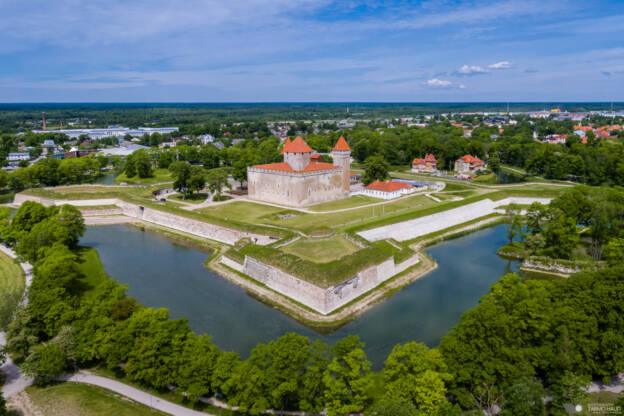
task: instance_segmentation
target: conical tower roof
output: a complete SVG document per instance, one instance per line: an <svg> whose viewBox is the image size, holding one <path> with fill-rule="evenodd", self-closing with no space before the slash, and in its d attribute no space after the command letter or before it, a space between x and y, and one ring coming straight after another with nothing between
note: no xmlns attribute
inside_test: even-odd
<svg viewBox="0 0 624 416"><path fill-rule="evenodd" d="M343 136L342 137L341 135L336 144L333 148L334 151L351 151L351 150Z"/></svg>

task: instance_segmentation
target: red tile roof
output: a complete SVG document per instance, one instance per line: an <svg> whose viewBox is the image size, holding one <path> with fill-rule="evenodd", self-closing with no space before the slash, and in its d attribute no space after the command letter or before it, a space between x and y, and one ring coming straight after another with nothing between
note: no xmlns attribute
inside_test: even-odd
<svg viewBox="0 0 624 416"><path fill-rule="evenodd" d="M481 166L483 163L484 162L480 159L476 157L474 157L470 155L466 155L462 157L459 159L463 161L466 163L468 163L475 166Z"/></svg>
<svg viewBox="0 0 624 416"><path fill-rule="evenodd" d="M281 151L282 156L283 155L287 146L291 144L291 142L290 138L287 138Z"/></svg>
<svg viewBox="0 0 624 416"><path fill-rule="evenodd" d="M334 165L330 163L318 162L313 161L308 164L304 170L300 171L296 171L292 169L290 165L286 162L273 163L269 164L257 165L253 166L253 168L286 172L296 173L297 172L310 172L339 169L339 167Z"/></svg>
<svg viewBox="0 0 624 416"><path fill-rule="evenodd" d="M293 153L312 153L313 151L302 138L298 136L290 143L286 143L284 147L284 152Z"/></svg>
<svg viewBox="0 0 624 416"><path fill-rule="evenodd" d="M402 189L406 189L413 188L413 186L407 183L402 182L386 181L382 182L376 181L365 187L365 189L382 191L385 192L391 192L396 191Z"/></svg>
<svg viewBox="0 0 624 416"><path fill-rule="evenodd" d="M322 155L317 153L311 156L311 160L314 161L322 161Z"/></svg>
<svg viewBox="0 0 624 416"><path fill-rule="evenodd" d="M351 150L343 136L340 136L340 137L337 142L333 149L333 150L338 151L349 151Z"/></svg>
<svg viewBox="0 0 624 416"><path fill-rule="evenodd" d="M437 161L433 154L426 154L425 158L423 159L419 158L415 158L412 163L412 165L424 165L427 163L425 162L436 163L437 165Z"/></svg>

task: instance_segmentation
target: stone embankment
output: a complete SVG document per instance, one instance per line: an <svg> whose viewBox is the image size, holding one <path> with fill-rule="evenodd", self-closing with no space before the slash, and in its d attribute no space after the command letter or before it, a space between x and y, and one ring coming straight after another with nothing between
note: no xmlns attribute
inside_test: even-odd
<svg viewBox="0 0 624 416"><path fill-rule="evenodd" d="M270 288L324 315L328 314L343 306L362 295L375 288L387 280L419 263L419 256L415 254L401 263L396 264L393 257L381 263L359 271L356 275L342 283L328 288L322 288L246 255L243 265L225 256L221 257L221 263L252 278Z"/></svg>
<svg viewBox="0 0 624 416"><path fill-rule="evenodd" d="M20 205L26 201L33 201L38 202L46 206L67 204L79 207L114 205L120 208L122 214L133 219L144 221L223 243L233 245L242 238L248 238L256 244L265 245L276 241L274 237L231 229L221 226L143 206L126 202L118 199L65 200L56 200L21 194L16 194L13 204ZM112 223L110 219L104 223Z"/></svg>
<svg viewBox="0 0 624 416"><path fill-rule="evenodd" d="M528 205L534 202L539 202L543 204L549 204L552 199L548 198L510 197L496 201L485 199L471 204L410 220L359 232L358 234L369 241L375 241L392 238L398 241L412 240L412 239L436 232L484 217L497 212L498 208L511 204L515 204Z"/></svg>

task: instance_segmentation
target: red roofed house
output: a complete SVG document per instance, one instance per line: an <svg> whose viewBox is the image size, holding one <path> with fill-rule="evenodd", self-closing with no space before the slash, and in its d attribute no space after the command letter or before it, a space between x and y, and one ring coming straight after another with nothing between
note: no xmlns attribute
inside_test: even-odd
<svg viewBox="0 0 624 416"><path fill-rule="evenodd" d="M381 182L379 181L375 181L364 188L363 194L378 198L387 199L393 199L401 196L402 195L409 194L416 191L417 188L407 183L402 182L388 181Z"/></svg>
<svg viewBox="0 0 624 416"><path fill-rule="evenodd" d="M437 171L437 161L433 154L426 154L425 159L415 158L412 163L412 172L433 172Z"/></svg>
<svg viewBox="0 0 624 416"><path fill-rule="evenodd" d="M332 151L333 163L325 163L313 156L313 151L300 136L291 141L286 142L282 151L284 162L250 166L248 170L248 194L250 199L297 207L307 206L348 197L350 189L350 149L344 138L340 137Z"/></svg>
<svg viewBox="0 0 624 416"><path fill-rule="evenodd" d="M461 173L474 173L486 170L485 169L485 163L480 159L476 157L469 155L465 155L457 160L455 163L455 171Z"/></svg>

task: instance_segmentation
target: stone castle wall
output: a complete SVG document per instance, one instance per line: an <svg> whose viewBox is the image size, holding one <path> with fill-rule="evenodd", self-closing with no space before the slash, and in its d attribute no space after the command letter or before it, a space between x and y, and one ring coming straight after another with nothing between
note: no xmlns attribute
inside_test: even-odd
<svg viewBox="0 0 624 416"><path fill-rule="evenodd" d="M236 230L181 216L151 208L141 206L116 199L78 200L56 200L21 194L17 194L14 199L14 204L19 205L28 200L38 202L46 206L67 204L79 207L102 205L115 205L119 207L124 215L141 220L209 239L232 245L242 238L248 237L257 244L265 245L277 240L267 236L253 233Z"/></svg>
<svg viewBox="0 0 624 416"><path fill-rule="evenodd" d="M395 264L394 259L390 258L382 263L363 269L353 277L340 284L326 288L322 288L296 277L277 268L250 257L246 256L243 265L224 256L220 259L223 264L249 276L270 288L325 315L343 306L358 297L376 287L393 276L419 263L418 255L414 255L400 264Z"/></svg>
<svg viewBox="0 0 624 416"><path fill-rule="evenodd" d="M292 173L249 168L248 173L248 196L252 199L297 207L302 207L335 200L348 196L348 192L344 192L342 188L343 174L343 169L319 172Z"/></svg>

